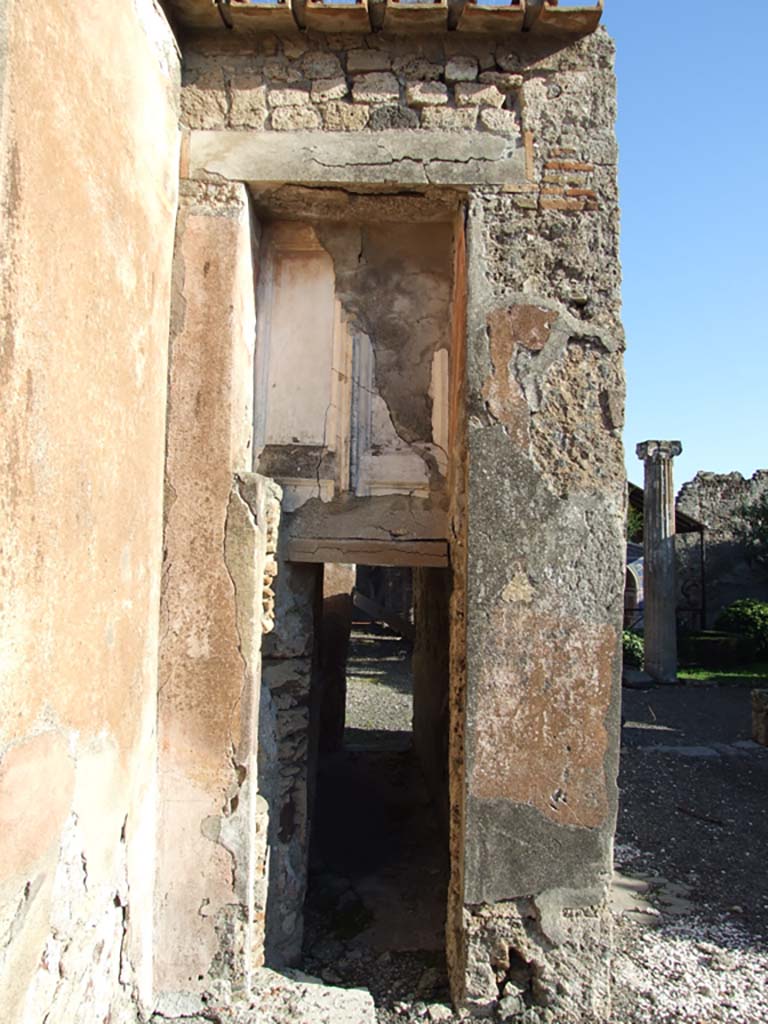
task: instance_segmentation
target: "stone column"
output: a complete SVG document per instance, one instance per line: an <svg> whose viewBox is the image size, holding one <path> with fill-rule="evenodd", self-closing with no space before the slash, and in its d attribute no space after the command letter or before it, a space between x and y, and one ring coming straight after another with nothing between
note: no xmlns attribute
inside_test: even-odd
<svg viewBox="0 0 768 1024"><path fill-rule="evenodd" d="M675 534L675 498L672 461L682 450L681 442L650 440L637 445L637 457L644 461L644 574L645 670L656 682L675 683L677 674Z"/></svg>

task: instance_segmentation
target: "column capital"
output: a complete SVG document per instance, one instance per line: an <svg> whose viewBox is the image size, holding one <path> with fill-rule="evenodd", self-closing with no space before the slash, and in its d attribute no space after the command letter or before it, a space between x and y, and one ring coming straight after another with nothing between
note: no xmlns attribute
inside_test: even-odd
<svg viewBox="0 0 768 1024"><path fill-rule="evenodd" d="M650 440L637 444L636 451L637 457L643 461L650 461L654 462L669 461L682 453L682 445L680 441L674 440Z"/></svg>

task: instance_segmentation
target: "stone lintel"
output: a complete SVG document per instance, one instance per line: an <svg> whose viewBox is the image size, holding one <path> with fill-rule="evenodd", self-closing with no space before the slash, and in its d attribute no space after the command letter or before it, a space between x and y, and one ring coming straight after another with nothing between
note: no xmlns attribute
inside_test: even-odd
<svg viewBox="0 0 768 1024"><path fill-rule="evenodd" d="M674 440L648 440L637 445L636 450L637 457L642 461L655 461L670 460L682 453L682 445L680 441Z"/></svg>
<svg viewBox="0 0 768 1024"><path fill-rule="evenodd" d="M286 558L290 561L320 563L351 563L359 565L448 567L449 561L447 541L382 541L347 538L305 538L287 542Z"/></svg>
<svg viewBox="0 0 768 1024"><path fill-rule="evenodd" d="M460 185L464 186L526 184L526 155L520 133L510 137L490 133L438 131L386 130L381 132L352 134L347 132L193 130L189 142L189 174L193 179L213 176L254 185L291 182L338 184Z"/></svg>
<svg viewBox="0 0 768 1024"><path fill-rule="evenodd" d="M314 497L284 516L283 533L286 540L316 542L317 538L333 542L337 546L353 540L388 544L410 542L445 542L448 535L447 498L437 493L428 499L404 494L377 495L362 497L346 494L339 495L329 502ZM353 560L341 558L341 562Z"/></svg>

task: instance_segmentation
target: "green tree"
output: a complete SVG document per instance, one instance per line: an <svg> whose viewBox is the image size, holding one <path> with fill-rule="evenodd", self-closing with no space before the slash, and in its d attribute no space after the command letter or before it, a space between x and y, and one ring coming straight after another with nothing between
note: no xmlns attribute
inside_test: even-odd
<svg viewBox="0 0 768 1024"><path fill-rule="evenodd" d="M628 505L627 511L626 530L626 539L631 542L641 543L643 539L643 513L632 505Z"/></svg>

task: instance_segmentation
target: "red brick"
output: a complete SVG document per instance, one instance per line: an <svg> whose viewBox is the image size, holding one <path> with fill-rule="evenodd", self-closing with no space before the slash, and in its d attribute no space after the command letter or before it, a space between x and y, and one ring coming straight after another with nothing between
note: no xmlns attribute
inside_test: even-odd
<svg viewBox="0 0 768 1024"><path fill-rule="evenodd" d="M575 171L590 172L594 171L594 165L573 160L548 160L545 164L545 169L559 170L564 171Z"/></svg>
<svg viewBox="0 0 768 1024"><path fill-rule="evenodd" d="M551 198L541 198L539 207L543 210L553 210L573 212L583 211L586 207L586 201L581 199L562 197L555 197Z"/></svg>

